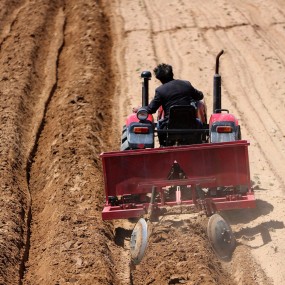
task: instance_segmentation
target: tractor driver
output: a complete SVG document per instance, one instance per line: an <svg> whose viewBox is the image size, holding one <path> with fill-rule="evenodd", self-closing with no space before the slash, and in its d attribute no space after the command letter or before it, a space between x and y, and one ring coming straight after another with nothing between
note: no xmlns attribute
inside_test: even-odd
<svg viewBox="0 0 285 285"><path fill-rule="evenodd" d="M154 72L156 77L162 84L155 91L155 95L153 100L149 104L146 108L149 113L154 114L159 108L158 116L159 122L158 127L161 129L166 127L168 120L169 110L171 106L178 105L189 105L193 102L197 104L204 97L202 92L194 88L189 81L174 79L173 71L171 65L165 64L163 63L154 68ZM132 112L137 112L139 108L134 107ZM161 112L163 110L165 116L161 116ZM199 119L204 123L203 117ZM199 114L199 107L198 112Z"/></svg>

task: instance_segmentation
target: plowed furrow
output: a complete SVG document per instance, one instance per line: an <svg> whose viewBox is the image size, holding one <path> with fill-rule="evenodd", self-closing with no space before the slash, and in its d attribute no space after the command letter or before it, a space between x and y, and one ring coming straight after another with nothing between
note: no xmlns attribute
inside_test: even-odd
<svg viewBox="0 0 285 285"><path fill-rule="evenodd" d="M27 164L36 139L37 129L42 120L42 113L34 114L36 104L42 111L47 97L39 101L36 84L40 76L41 71L37 69L37 59L44 55L43 49L39 48L40 43L48 32L45 28L47 20L52 19L52 11L44 1L38 3L36 12L32 14L33 5L29 2L10 2L6 6L7 10L2 19L3 29L0 58L1 74L1 100L1 133L0 141L1 159L1 210L1 221L0 280L5 284L20 284L24 271L24 264L28 254L29 244L30 198L27 177ZM31 23L25 29L21 30L23 22Z"/></svg>
<svg viewBox="0 0 285 285"><path fill-rule="evenodd" d="M92 1L67 1L64 6L64 11L59 10L54 32L60 40L64 38L64 44L58 55L56 70L52 73L56 76L56 84L45 113L44 123L34 155L30 173L30 188L32 199L32 215L29 257L24 280L24 284L61 284L77 282L81 284L104 284L117 283L112 252L116 250L116 245L111 243L112 233L108 227L103 225L99 211L103 198L100 164L98 156L108 145L108 119L112 121L110 104L112 81L110 54L111 40L108 33L108 22L99 4ZM54 45L46 48L52 54ZM65 28L63 32L63 19L65 19ZM42 88L48 88L45 83ZM78 24L74 30L74 23Z"/></svg>

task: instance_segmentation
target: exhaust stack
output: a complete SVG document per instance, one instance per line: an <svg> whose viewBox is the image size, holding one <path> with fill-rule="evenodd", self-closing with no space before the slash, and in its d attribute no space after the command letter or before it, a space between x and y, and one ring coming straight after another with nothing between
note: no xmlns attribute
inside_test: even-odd
<svg viewBox="0 0 285 285"><path fill-rule="evenodd" d="M220 56L225 52L222 50L221 51L217 56L216 58L216 62L215 73L213 83L213 113L221 113L221 108L222 110L221 103L221 77L219 73L219 60Z"/></svg>
<svg viewBox="0 0 285 285"><path fill-rule="evenodd" d="M149 79L150 81L152 76L150 71L143 71L141 74L141 78L143 78L142 87L142 106L147 106L149 102Z"/></svg>

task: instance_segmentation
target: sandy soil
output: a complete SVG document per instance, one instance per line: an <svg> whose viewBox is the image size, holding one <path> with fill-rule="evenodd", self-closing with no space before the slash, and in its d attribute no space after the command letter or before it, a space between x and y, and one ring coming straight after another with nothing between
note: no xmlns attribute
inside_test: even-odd
<svg viewBox="0 0 285 285"><path fill-rule="evenodd" d="M280 285L285 282L284 258L285 250L284 233L285 211L284 180L285 132L282 125L284 117L285 71L285 3L280 0L232 1L108 0L39 0L3 0L0 4L0 166L0 284L227 284L269 284ZM242 127L242 137L250 141L250 161L252 181L257 200L257 208L252 210L233 211L223 214L231 224L238 242L232 261L227 263L219 261L210 248L205 231L205 220L199 215L182 221L164 220L154 228L146 255L141 264L135 267L130 266L129 240L133 223L124 221L102 222L101 211L104 198L100 152L119 149L121 127L132 106L140 105L141 95L140 73L144 70L152 70L156 64L163 62L172 64L177 78L189 79L193 85L204 92L210 114L212 102L212 81L216 54L222 49L226 50L221 59L223 106L236 114ZM150 85L151 93L159 83L153 78Z"/></svg>

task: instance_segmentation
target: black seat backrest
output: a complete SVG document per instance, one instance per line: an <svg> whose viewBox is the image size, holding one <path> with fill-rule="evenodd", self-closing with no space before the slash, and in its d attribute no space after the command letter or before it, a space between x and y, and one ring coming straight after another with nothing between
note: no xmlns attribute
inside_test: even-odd
<svg viewBox="0 0 285 285"><path fill-rule="evenodd" d="M184 105L180 106L177 105L170 107L169 113L168 128L169 129L193 129L197 128L196 117L196 110L194 106L188 105Z"/></svg>

